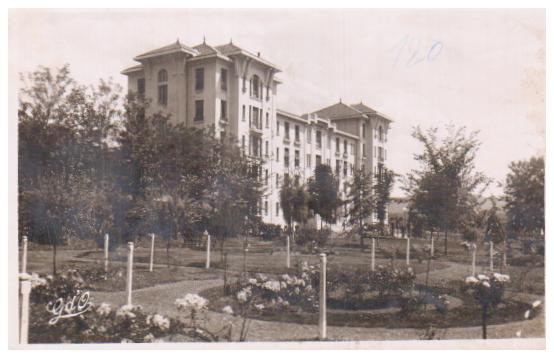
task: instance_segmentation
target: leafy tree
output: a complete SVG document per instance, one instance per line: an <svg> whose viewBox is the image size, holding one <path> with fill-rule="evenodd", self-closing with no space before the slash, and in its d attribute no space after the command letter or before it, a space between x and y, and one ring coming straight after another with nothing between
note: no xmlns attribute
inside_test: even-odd
<svg viewBox="0 0 554 358"><path fill-rule="evenodd" d="M285 220L290 231L294 236L294 223L305 223L309 217L309 195L304 186L296 182L290 180L289 176L285 176L280 191L280 200L281 206Z"/></svg>
<svg viewBox="0 0 554 358"><path fill-rule="evenodd" d="M545 216L544 211L544 180L545 176L544 157L533 157L526 161L522 161L512 162L509 167L510 172L507 176L504 193L505 193L507 220L509 228L517 233L528 234L536 234L543 230L545 225L544 220Z"/></svg>
<svg viewBox="0 0 554 358"><path fill-rule="evenodd" d="M414 156L421 166L407 175L404 188L410 198L410 205L412 209L423 215L430 231L444 231L444 253L448 252L447 245L448 231L459 228L464 221L475 209L479 204L479 198L488 185L490 180L482 173L475 170L475 158L481 143L477 139L477 131L466 135L465 127L457 128L448 125L446 135L440 142L437 136L438 128L432 128L424 132L418 127L414 129L413 136L422 143L424 148L423 152Z"/></svg>
<svg viewBox="0 0 554 358"><path fill-rule="evenodd" d="M379 221L380 227L381 232L383 232L385 225L385 220L386 218L388 205L390 201L390 197L394 183L394 181L396 174L391 170L383 166L380 173L375 173L375 183L373 187L375 194L375 210Z"/></svg>
<svg viewBox="0 0 554 358"><path fill-rule="evenodd" d="M319 214L323 222L331 223L335 221L335 215L336 209L340 204L340 200L338 196L338 184L336 179L333 174L331 167L327 165L321 164L316 167L314 177L308 182L308 190L310 197L310 208L317 214Z"/></svg>
<svg viewBox="0 0 554 358"><path fill-rule="evenodd" d="M357 228L360 239L360 245L363 249L364 244L363 229L364 221L370 219L373 212L374 206L374 199L372 195L372 178L371 174L367 174L360 170L355 170L352 180L348 185L348 197L347 195L348 209L347 214L348 220L348 224L353 227Z"/></svg>
<svg viewBox="0 0 554 358"><path fill-rule="evenodd" d="M295 192L293 183L288 175L285 175L280 190L280 203L284 218L290 231L292 227L293 221L294 208L294 198Z"/></svg>

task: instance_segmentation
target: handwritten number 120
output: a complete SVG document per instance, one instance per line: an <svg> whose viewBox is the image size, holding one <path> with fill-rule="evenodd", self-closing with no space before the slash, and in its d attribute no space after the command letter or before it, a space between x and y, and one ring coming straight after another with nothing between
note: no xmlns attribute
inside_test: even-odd
<svg viewBox="0 0 554 358"><path fill-rule="evenodd" d="M432 62L439 56L443 48L443 43L436 40L432 42L430 46L421 46L421 40L406 36L393 47L392 50L396 50L396 56L394 64L396 66L400 61L404 62L405 66L409 68L414 66L423 62Z"/></svg>

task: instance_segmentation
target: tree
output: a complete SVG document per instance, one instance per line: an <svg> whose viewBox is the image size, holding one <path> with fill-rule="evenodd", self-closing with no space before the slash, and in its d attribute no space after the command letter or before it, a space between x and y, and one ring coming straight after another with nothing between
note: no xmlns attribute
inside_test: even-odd
<svg viewBox="0 0 554 358"><path fill-rule="evenodd" d="M323 225L323 221L330 223L334 222L336 209L340 204L340 200L338 196L338 184L336 179L333 174L331 167L327 165L321 164L316 167L314 177L310 179L308 186L308 190L310 197L310 207L316 214L320 215Z"/></svg>
<svg viewBox="0 0 554 358"><path fill-rule="evenodd" d="M294 188L293 183L288 175L286 175L283 180L280 190L280 202L281 208L283 212L283 216L288 227L290 231L293 225L294 201Z"/></svg>
<svg viewBox="0 0 554 358"><path fill-rule="evenodd" d="M380 227L381 232L383 233L385 225L385 220L386 218L388 205L390 201L390 197L394 183L394 181L396 174L391 170L385 167L382 167L380 173L375 173L375 183L373 187L375 194L375 210L379 221Z"/></svg>
<svg viewBox="0 0 554 358"><path fill-rule="evenodd" d="M285 176L280 191L280 200L281 206L285 220L292 234L294 235L294 223L305 223L309 217L309 195L304 186L296 182L290 180L289 176Z"/></svg>
<svg viewBox="0 0 554 358"><path fill-rule="evenodd" d="M533 157L526 161L522 161L512 162L509 167L510 171L507 177L504 191L506 204L507 221L510 229L517 233L526 234L536 234L544 230L545 223L544 204L544 180L545 176L544 157Z"/></svg>
<svg viewBox="0 0 554 358"><path fill-rule="evenodd" d="M464 127L458 128L447 126L447 134L440 142L437 136L438 128L431 128L424 133L419 127L414 129L413 136L423 144L424 149L422 153L414 155L414 159L420 163L420 168L412 171L407 175L404 188L410 198L410 208L424 216L428 227L432 231L439 230L444 232L444 253L448 253L447 245L448 231L459 228L461 223L472 213L479 204L479 199L491 180L482 173L475 170L475 158L481 143L477 139L477 132L473 132L467 135Z"/></svg>
<svg viewBox="0 0 554 358"><path fill-rule="evenodd" d="M352 180L348 185L348 193L347 200L349 205L347 213L348 217L348 224L357 229L360 239L360 245L362 249L364 245L363 229L364 221L369 219L373 213L374 205L374 199L372 195L372 179L371 174L367 174L361 170L355 170Z"/></svg>

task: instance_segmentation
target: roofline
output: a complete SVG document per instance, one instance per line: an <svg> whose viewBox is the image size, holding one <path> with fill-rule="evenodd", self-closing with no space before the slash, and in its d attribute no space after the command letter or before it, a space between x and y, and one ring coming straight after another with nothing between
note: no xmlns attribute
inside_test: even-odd
<svg viewBox="0 0 554 358"><path fill-rule="evenodd" d="M210 54L195 56L187 60L190 62L196 61L213 58L217 58L230 62L232 62L232 60L228 57L220 53L212 53L214 54Z"/></svg>
<svg viewBox="0 0 554 358"><path fill-rule="evenodd" d="M274 69L278 72L282 72L282 70L276 65L260 57L259 57L252 53L248 51L241 48L238 48L240 49L226 54L228 56L236 55L240 54L251 58L265 65Z"/></svg>
<svg viewBox="0 0 554 358"><path fill-rule="evenodd" d="M308 120L301 117L292 113L278 108L276 111L278 116L279 115L298 121L306 124L310 124Z"/></svg>
<svg viewBox="0 0 554 358"><path fill-rule="evenodd" d="M386 115L380 112L375 111L377 112L375 114L384 119L390 122L394 122L395 121Z"/></svg>
<svg viewBox="0 0 554 358"><path fill-rule="evenodd" d="M125 75L133 73L142 71L144 70L144 66L141 64L139 64L125 69L120 72L121 74Z"/></svg>
<svg viewBox="0 0 554 358"><path fill-rule="evenodd" d="M157 57L174 53L182 53L187 54L192 56L197 55L198 51L194 50L195 49L188 50L185 48L181 47L178 49L172 49L154 53L146 54L139 55L133 58L135 61L139 61L151 58Z"/></svg>

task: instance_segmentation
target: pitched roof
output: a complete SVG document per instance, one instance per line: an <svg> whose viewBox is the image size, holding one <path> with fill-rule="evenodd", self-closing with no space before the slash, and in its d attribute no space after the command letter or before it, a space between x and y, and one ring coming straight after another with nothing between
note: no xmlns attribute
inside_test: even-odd
<svg viewBox="0 0 554 358"><path fill-rule="evenodd" d="M193 49L197 51L199 56L211 55L218 54L219 52L217 49L209 45L208 46L205 42L203 43L193 47Z"/></svg>
<svg viewBox="0 0 554 358"><path fill-rule="evenodd" d="M346 104L340 102L333 105L324 108L314 112L317 116L334 120L334 119L351 118L356 118L365 117L365 115L360 111Z"/></svg>
<svg viewBox="0 0 554 358"><path fill-rule="evenodd" d="M273 68L278 71L281 71L279 67L272 63L264 59L258 55L256 55L230 42L230 43L222 45L216 46L214 47L223 54L228 56L231 55L241 54L249 57L268 66Z"/></svg>
<svg viewBox="0 0 554 358"><path fill-rule="evenodd" d="M360 102L359 104L354 104L350 106L352 107L360 112L364 113L365 114L372 114L377 113L377 111Z"/></svg>
<svg viewBox="0 0 554 358"><path fill-rule="evenodd" d="M197 50L191 48L187 46L182 44L177 40L175 43L152 50L137 56L133 59L139 61L143 59L149 58L172 53L185 53L191 55L196 55L198 54Z"/></svg>
<svg viewBox="0 0 554 358"><path fill-rule="evenodd" d="M136 72L141 71L145 68L144 67L142 64L139 64L125 69L121 71L121 74L128 74Z"/></svg>

